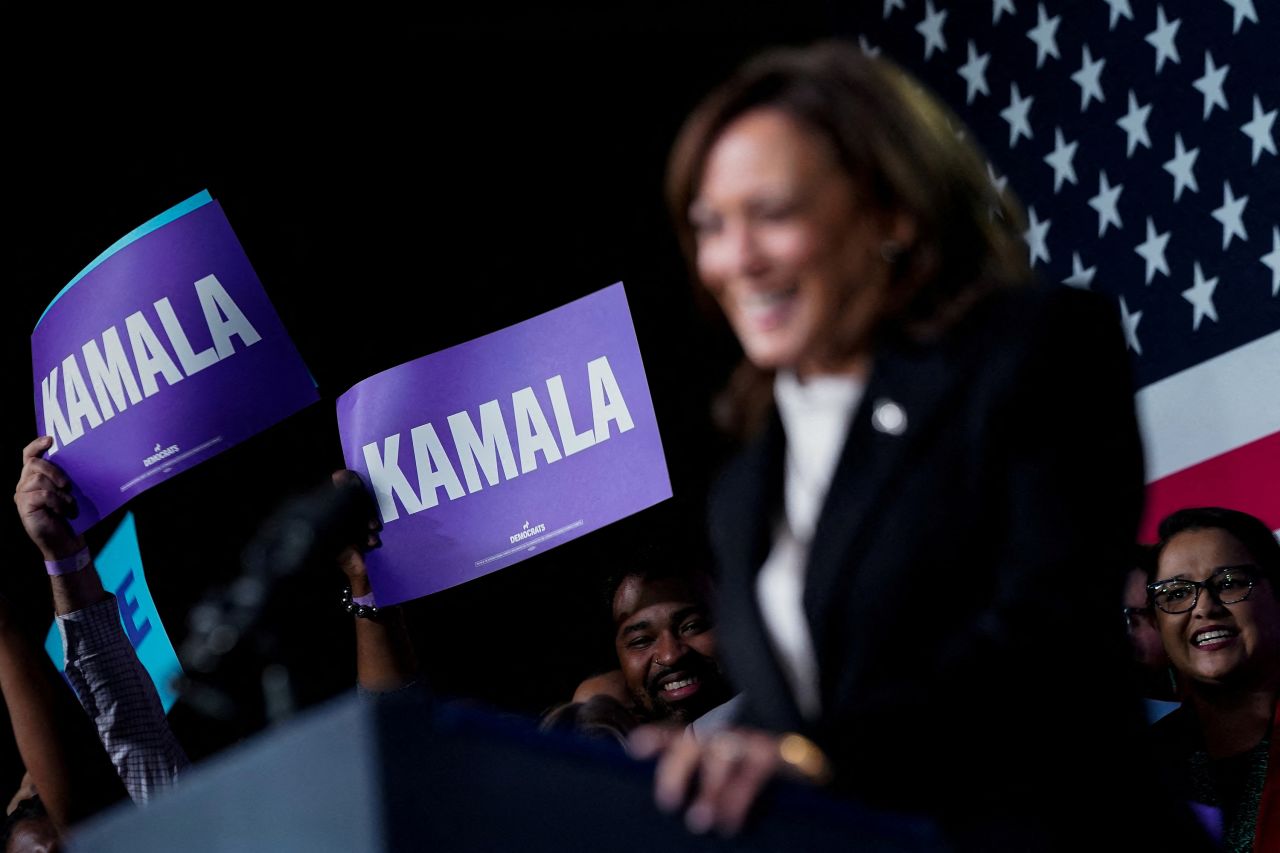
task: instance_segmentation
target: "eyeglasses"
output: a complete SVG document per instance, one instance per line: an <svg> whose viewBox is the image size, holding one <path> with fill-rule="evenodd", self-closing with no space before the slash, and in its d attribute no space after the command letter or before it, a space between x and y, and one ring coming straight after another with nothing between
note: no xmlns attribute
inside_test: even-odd
<svg viewBox="0 0 1280 853"><path fill-rule="evenodd" d="M1152 603L1162 611L1171 614L1188 612L1195 607L1201 590L1207 590L1214 600L1223 605L1239 603L1249 598L1258 578L1258 567L1250 565L1220 567L1204 582L1177 578L1149 584L1147 588Z"/></svg>
<svg viewBox="0 0 1280 853"><path fill-rule="evenodd" d="M1136 631L1142 619L1151 619L1154 615L1150 606L1138 607L1131 607L1127 606L1123 608L1126 629L1130 632Z"/></svg>

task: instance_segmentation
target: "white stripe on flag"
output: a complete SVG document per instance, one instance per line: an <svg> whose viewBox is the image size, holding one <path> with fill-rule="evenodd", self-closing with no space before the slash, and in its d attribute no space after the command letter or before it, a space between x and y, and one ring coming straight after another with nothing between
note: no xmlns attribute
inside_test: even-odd
<svg viewBox="0 0 1280 853"><path fill-rule="evenodd" d="M1136 403L1146 454L1146 481L1151 482L1280 430L1280 330L1150 385L1137 392Z"/></svg>

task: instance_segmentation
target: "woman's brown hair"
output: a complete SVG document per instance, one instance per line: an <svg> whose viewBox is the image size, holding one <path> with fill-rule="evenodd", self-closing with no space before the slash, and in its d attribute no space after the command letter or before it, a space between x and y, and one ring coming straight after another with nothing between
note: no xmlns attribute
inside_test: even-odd
<svg viewBox="0 0 1280 853"><path fill-rule="evenodd" d="M826 353L835 363L874 349L876 340L892 330L923 338L943 332L988 290L1024 283L1031 277L1025 247L1019 239L1025 223L1016 199L991 185L983 156L969 140L970 134L951 112L900 67L839 42L825 42L806 48L773 50L754 58L701 102L679 132L667 167L667 201L685 257L696 271L696 243L688 212L698 193L707 156L722 132L740 116L757 109L777 109L826 140L871 214L905 215L914 225L914 239L908 246L887 245L881 249L890 268L882 286L844 301L847 310L837 319ZM771 400L771 374L744 361L731 381L717 419L732 431L749 432L761 419Z"/></svg>

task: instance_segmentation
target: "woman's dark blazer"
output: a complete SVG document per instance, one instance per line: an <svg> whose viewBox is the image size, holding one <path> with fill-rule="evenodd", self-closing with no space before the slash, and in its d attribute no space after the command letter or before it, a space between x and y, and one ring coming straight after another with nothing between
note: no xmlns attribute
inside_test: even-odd
<svg viewBox="0 0 1280 853"><path fill-rule="evenodd" d="M1113 762L1137 719L1127 716L1123 686L1126 655L1119 608L1121 584L1141 508L1143 472L1128 360L1114 308L1092 293L1036 285L988 296L944 336L928 344L889 340L878 347L865 394L854 418L818 522L807 569L803 604L818 657L822 714L811 724L801 718L771 649L754 594L755 576L769 551L772 522L780 512L785 438L777 415L723 474L711 496L711 535L721 576L719 642L730 675L746 694L745 722L770 730L806 732L833 757L839 782L874 802L915 808L985 801L1004 809L1020 798L1050 796L1057 776L1090 761ZM906 416L904 429L889 416L895 404Z"/></svg>

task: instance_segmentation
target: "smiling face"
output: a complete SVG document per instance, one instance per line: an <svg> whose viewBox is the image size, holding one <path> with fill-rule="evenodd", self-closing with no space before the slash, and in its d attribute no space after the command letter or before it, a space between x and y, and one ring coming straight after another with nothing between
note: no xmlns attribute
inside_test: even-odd
<svg viewBox="0 0 1280 853"><path fill-rule="evenodd" d="M1280 666L1280 604L1269 581L1259 576L1248 599L1224 606L1205 590L1201 590L1195 606L1189 612L1174 614L1157 611L1157 620L1164 645L1173 666L1193 683L1248 687L1258 684ZM1227 531L1215 528L1185 530L1169 539L1159 557L1157 581L1178 578L1204 582L1223 567L1252 565L1256 562L1246 547Z"/></svg>
<svg viewBox="0 0 1280 853"><path fill-rule="evenodd" d="M678 577L650 580L630 575L619 586L614 597L615 645L626 686L637 702L654 719L672 718L687 723L728 699L730 692L717 664L714 626L708 614L706 596L687 579Z"/></svg>
<svg viewBox="0 0 1280 853"><path fill-rule="evenodd" d="M861 310L858 297L874 292L876 283L887 281L889 269L880 248L892 235L881 229L882 219L860 208L853 183L824 139L777 109L759 108L736 118L712 144L689 215L696 242L696 267L701 281L719 302L749 359L759 367L807 372L838 371L848 366L833 362L824 348L836 323Z"/></svg>

